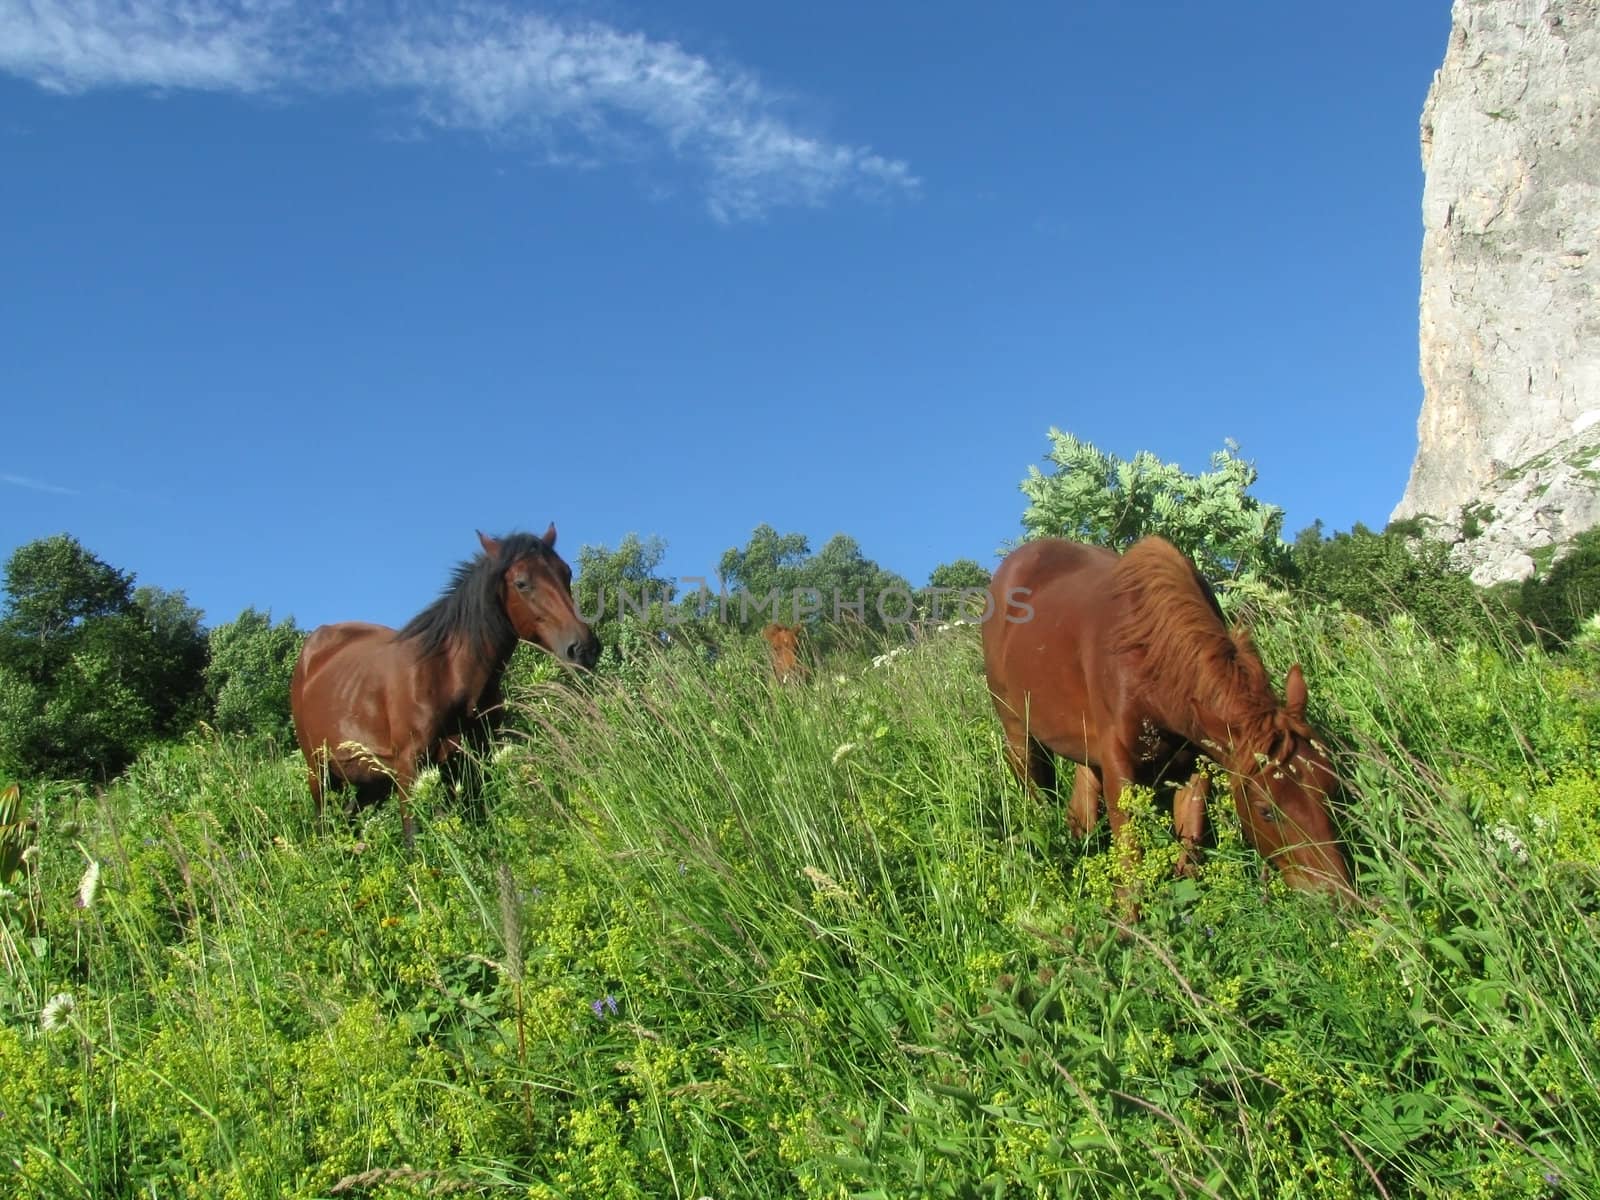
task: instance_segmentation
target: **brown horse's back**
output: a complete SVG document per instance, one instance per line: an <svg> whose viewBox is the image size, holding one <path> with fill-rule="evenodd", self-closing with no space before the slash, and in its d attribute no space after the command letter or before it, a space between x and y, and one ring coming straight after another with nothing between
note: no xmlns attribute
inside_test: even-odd
<svg viewBox="0 0 1600 1200"><path fill-rule="evenodd" d="M1009 733L1026 729L1029 737L1064 756L1083 762L1097 762L1094 722L1085 718L1100 675L1093 641L1081 633L1094 622L1106 596L1118 555L1109 549L1057 539L1040 539L1025 544L1006 558L991 580L992 612L981 626L986 674L998 714Z"/></svg>
<svg viewBox="0 0 1600 1200"><path fill-rule="evenodd" d="M326 747L326 761L337 763L341 774L354 784L376 781L384 775L369 759L389 760L395 753L395 732L389 708L390 681L403 654L395 629L365 622L345 622L317 627L306 639L291 677L291 700L300 747L308 765L318 763ZM368 753L339 749L348 743L356 743Z"/></svg>

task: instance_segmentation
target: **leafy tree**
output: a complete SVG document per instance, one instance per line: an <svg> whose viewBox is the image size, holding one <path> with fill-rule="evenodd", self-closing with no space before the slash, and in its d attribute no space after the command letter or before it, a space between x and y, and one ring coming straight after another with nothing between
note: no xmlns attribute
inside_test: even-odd
<svg viewBox="0 0 1600 1200"><path fill-rule="evenodd" d="M831 538L820 551L796 566L797 587L815 590L821 621L832 622L836 616L847 620L853 619L854 605L861 604L859 619L870 629L881 631L892 625L903 624L914 615L916 599L908 580L867 558L854 538L841 533Z"/></svg>
<svg viewBox="0 0 1600 1200"><path fill-rule="evenodd" d="M248 607L233 621L215 628L209 634L209 661L205 669L205 691L215 727L221 731L292 739L293 728L289 700L290 679L305 635L290 617L274 625L270 614Z"/></svg>
<svg viewBox="0 0 1600 1200"><path fill-rule="evenodd" d="M1033 466L1020 488L1030 502L1022 518L1027 538L1062 537L1123 550L1143 536L1159 534L1191 557L1208 580L1239 586L1278 582L1288 570L1289 548L1280 538L1284 511L1247 494L1258 478L1255 466L1238 457L1231 441L1211 457L1211 471L1193 476L1145 451L1126 462L1054 427L1048 432L1053 446L1047 458L1057 469L1048 475Z"/></svg>
<svg viewBox="0 0 1600 1200"><path fill-rule="evenodd" d="M1548 647L1571 641L1585 621L1600 609L1600 527L1580 533L1565 555L1556 562L1542 578L1536 577L1523 582L1520 597L1520 611L1537 630Z"/></svg>
<svg viewBox="0 0 1600 1200"><path fill-rule="evenodd" d="M1466 572L1452 563L1448 546L1442 542L1410 536L1406 527L1376 533L1358 522L1351 531L1324 538L1320 520L1297 535L1292 554L1296 592L1321 602L1336 602L1347 610L1379 622L1398 612L1406 612L1431 636L1445 640L1482 635L1488 627L1489 616L1484 597Z"/></svg>
<svg viewBox="0 0 1600 1200"><path fill-rule="evenodd" d="M992 573L971 558L962 558L935 566L929 577L928 586L940 588L988 588Z"/></svg>
<svg viewBox="0 0 1600 1200"><path fill-rule="evenodd" d="M6 613L3 626L5 633L44 642L71 629L84 620L127 612L133 601L133 577L102 562L68 534L59 534L26 544L15 551L5 567Z"/></svg>
<svg viewBox="0 0 1600 1200"><path fill-rule="evenodd" d="M604 648L613 651L622 644L622 622L643 622L645 628L661 622L660 604L671 600L676 590L672 581L658 573L668 544L656 534L643 538L630 531L613 550L603 544L582 546L577 557L573 595L579 614L592 625ZM642 618L635 615L645 605L648 613Z"/></svg>
<svg viewBox="0 0 1600 1200"><path fill-rule="evenodd" d="M958 609L973 615L981 614L985 606L984 600L970 593L986 591L992 574L972 558L961 558L935 567L930 574L927 586L948 594L941 596L928 595L922 607L927 616L943 619L949 619L958 615ZM964 601L960 599L962 593L966 593Z"/></svg>
<svg viewBox="0 0 1600 1200"><path fill-rule="evenodd" d="M865 556L857 540L840 532L813 555L803 533L779 534L771 525L758 525L744 549L731 548L721 557L720 572L730 591L745 593L744 601L729 599L729 618L756 621L772 619L771 594L778 596L777 620L792 621L798 611L803 618L810 609L813 622L832 624L836 616L848 621L860 603L859 619L866 627L880 631L909 618L916 599L907 580Z"/></svg>
<svg viewBox="0 0 1600 1200"><path fill-rule="evenodd" d="M799 565L810 555L809 541L802 533L779 534L771 525L764 523L754 530L744 549L729 548L719 561L719 572L728 588L749 593L753 602L759 602L775 589L787 597L797 585Z"/></svg>
<svg viewBox="0 0 1600 1200"><path fill-rule="evenodd" d="M178 732L197 711L205 652L198 611L189 606L181 593L149 588L133 591L133 577L101 561L68 535L57 535L21 546L6 563L4 615L0 617L0 763L19 773L63 776L110 775L123 768L148 741Z"/></svg>
<svg viewBox="0 0 1600 1200"><path fill-rule="evenodd" d="M188 604L185 593L148 586L137 588L133 596L137 630L132 634L140 656L136 668L140 689L150 706L155 729L162 734L176 733L199 717L204 708L205 672L208 656L208 637L202 626L204 613Z"/></svg>

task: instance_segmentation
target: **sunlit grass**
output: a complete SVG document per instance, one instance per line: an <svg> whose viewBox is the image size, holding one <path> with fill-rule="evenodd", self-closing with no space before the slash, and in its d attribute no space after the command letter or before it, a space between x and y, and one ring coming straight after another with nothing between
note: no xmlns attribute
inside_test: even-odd
<svg viewBox="0 0 1600 1200"><path fill-rule="evenodd" d="M891 658L870 644L829 658L800 687L771 680L762 646L729 641L716 661L678 652L638 658L615 676L575 681L542 667L516 674L517 726L484 768L488 818L469 820L437 788L420 790L416 851L406 854L392 803L318 834L296 757L209 738L150 754L104 797L30 796L39 838L0 909L0 1152L25 1196L300 1196L504 1193L532 1196L1578 1196L1594 1191L1600 1131L1600 783L1594 774L1600 717L1589 659L1554 660L1501 645L1441 648L1407 627L1319 616L1263 622L1256 635L1277 679L1297 660L1351 791L1341 813L1364 903L1348 915L1263 877L1222 800L1214 811L1217 841L1195 881L1172 879L1173 843L1158 808L1141 818L1143 919L1119 938L1104 835L1076 842L1058 806L1028 799L1008 778L972 627L944 629ZM88 862L100 864L93 895L81 905Z"/></svg>

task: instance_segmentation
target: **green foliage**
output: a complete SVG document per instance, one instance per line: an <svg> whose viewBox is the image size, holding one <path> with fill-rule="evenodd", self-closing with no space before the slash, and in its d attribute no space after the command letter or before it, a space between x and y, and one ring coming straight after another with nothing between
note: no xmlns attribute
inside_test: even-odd
<svg viewBox="0 0 1600 1200"><path fill-rule="evenodd" d="M146 586L134 591L134 605L139 621L135 636L138 672L143 677L139 687L149 704L156 734L169 737L190 725L203 710L204 678L208 655L208 637L202 626L203 612L188 605L185 593Z"/></svg>
<svg viewBox="0 0 1600 1200"><path fill-rule="evenodd" d="M926 620L943 621L965 616L968 620L981 617L987 602L986 593L992 574L973 559L963 558L937 565L930 574L925 595L919 598L919 612Z"/></svg>
<svg viewBox="0 0 1600 1200"><path fill-rule="evenodd" d="M665 540L655 534L644 539L632 531L624 536L615 551L604 545L584 545L577 556L573 595L580 615L589 621L604 645L615 644L619 620L661 603L670 603L676 592L675 583L658 573L667 548Z"/></svg>
<svg viewBox="0 0 1600 1200"><path fill-rule="evenodd" d="M956 589L987 588L992 573L971 558L962 558L936 566L930 574L928 586L934 588Z"/></svg>
<svg viewBox="0 0 1600 1200"><path fill-rule="evenodd" d="M770 683L757 643L734 642L718 660L652 655L624 682L598 680L576 695L553 673L518 695L528 732L485 763L491 817L481 827L420 805L427 828L408 857L392 805L371 814L356 835L316 836L293 758L258 759L237 742L198 741L149 753L104 798L41 810L40 857L0 913L0 1148L20 1196L305 1196L511 1190L535 1197L929 1195L1554 1197L1591 1194L1597 1183L1600 957L1599 697L1568 661L1432 641L1408 617L1377 626L1327 610L1257 629L1268 663L1306 662L1315 710L1357 791L1345 819L1366 907L1342 915L1271 883L1264 892L1225 795L1212 806L1217 842L1194 881L1171 878L1172 834L1149 796L1137 816L1145 919L1123 940L1109 918L1118 865L1067 835L1060 810L1007 784L974 629L959 627L799 689ZM85 892L86 855L99 864L98 887Z"/></svg>
<svg viewBox="0 0 1600 1200"><path fill-rule="evenodd" d="M1211 457L1211 471L1191 475L1143 450L1126 462L1054 427L1048 432L1053 446L1046 459L1057 469L1048 475L1033 466L1020 488L1030 502L1022 518L1027 538L1062 537L1123 550L1143 536L1161 535L1191 557L1208 580L1234 587L1255 588L1280 580L1288 567L1288 548L1281 540L1283 510L1246 494L1258 477L1253 465L1238 457L1231 441Z"/></svg>
<svg viewBox="0 0 1600 1200"><path fill-rule="evenodd" d="M1520 604L1523 615L1536 627L1547 647L1571 641L1585 622L1600 609L1600 528L1586 531L1575 539L1569 550L1543 576L1529 579L1522 585Z"/></svg>
<svg viewBox="0 0 1600 1200"><path fill-rule="evenodd" d="M740 624L758 626L769 619L787 623L806 619L817 625L819 635L837 637L837 623L855 621L877 634L904 624L915 612L915 597L907 580L865 556L857 540L840 532L813 555L802 533L780 534L766 523L755 529L745 547L726 550L719 565L724 585L729 589L726 617Z"/></svg>
<svg viewBox="0 0 1600 1200"><path fill-rule="evenodd" d="M1484 502L1478 502L1464 506L1461 512L1461 527L1462 537L1467 540L1473 540L1481 536L1486 525L1495 520L1496 512L1493 506Z"/></svg>
<svg viewBox="0 0 1600 1200"><path fill-rule="evenodd" d="M204 672L206 696L215 729L225 732L274 737L289 745L293 736L289 696L292 672L306 635L290 617L274 625L270 614L248 607L233 621L213 628L209 635L209 660Z"/></svg>
<svg viewBox="0 0 1600 1200"><path fill-rule="evenodd" d="M1362 899L1348 912L1266 881L1220 786L1210 809L1215 841L1192 880L1171 876L1177 848L1157 796L1139 794L1132 824L1145 854L1136 868L1111 857L1103 830L1074 839L1058 804L1012 784L983 679L978 630L955 625L875 660L837 661L802 687L772 682L758 639L729 637L720 657L640 653L623 673L578 681L533 655L511 697L522 729L482 765L488 816L479 824L421 796L416 851L406 853L393 804L366 813L355 831L315 832L297 756L212 736L149 750L103 795L34 799L37 851L0 894L0 1150L18 1197L267 1197L511 1193L533 1197L1016 1196L1559 1200L1600 1189L1600 696L1588 658L1514 647L1503 632L1445 643L1403 611L1374 622L1329 605L1258 623L1254 634L1274 679L1297 660L1350 795L1339 813ZM1123 931L1114 923L1115 886L1128 880L1141 890L1143 920Z"/></svg>
<svg viewBox="0 0 1600 1200"><path fill-rule="evenodd" d="M764 523L755 529L744 548L733 547L725 551L719 563L719 572L726 587L731 591L746 593L752 604L764 602L767 596L776 591L787 604L798 584L800 565L810 555L809 542L801 533L780 534L770 525Z"/></svg>
<svg viewBox="0 0 1600 1200"><path fill-rule="evenodd" d="M1429 636L1450 640L1486 635L1496 603L1473 584L1467 572L1451 563L1449 547L1440 541L1413 537L1402 527L1375 533L1359 522L1350 530L1324 539L1319 521L1298 534L1292 551L1296 591L1319 602L1335 604L1380 624L1396 613L1408 613Z"/></svg>
<svg viewBox="0 0 1600 1200"><path fill-rule="evenodd" d="M6 634L46 643L88 619L115 615L129 611L133 597L133 577L99 560L68 534L61 534L30 542L15 551L5 566L6 613L4 623Z"/></svg>
<svg viewBox="0 0 1600 1200"><path fill-rule="evenodd" d="M133 578L100 561L69 536L59 535L19 547L5 570L6 607L0 619L0 764L20 774L61 777L110 776L127 764L144 744L184 729L199 712L206 648L199 611L189 607L182 593L146 587L133 591Z"/></svg>
<svg viewBox="0 0 1600 1200"><path fill-rule="evenodd" d="M27 820L19 784L11 783L0 788L0 886L9 885L21 868L23 853L29 843L32 823Z"/></svg>

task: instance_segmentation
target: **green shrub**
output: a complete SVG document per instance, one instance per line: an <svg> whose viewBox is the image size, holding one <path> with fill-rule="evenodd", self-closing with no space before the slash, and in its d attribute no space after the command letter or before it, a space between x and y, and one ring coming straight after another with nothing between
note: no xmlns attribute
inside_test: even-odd
<svg viewBox="0 0 1600 1200"><path fill-rule="evenodd" d="M1553 646L1571 641L1585 622L1600 609L1600 527L1579 535L1565 555L1558 560L1542 578L1536 576L1524 582L1520 597L1522 613L1539 632L1546 645Z"/></svg>

